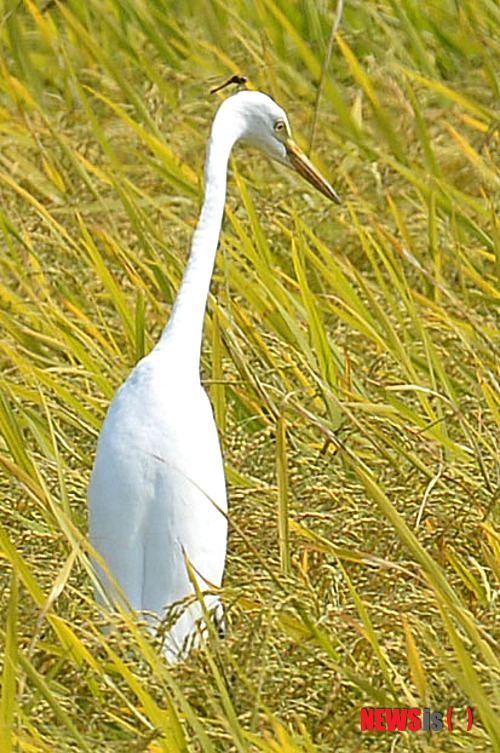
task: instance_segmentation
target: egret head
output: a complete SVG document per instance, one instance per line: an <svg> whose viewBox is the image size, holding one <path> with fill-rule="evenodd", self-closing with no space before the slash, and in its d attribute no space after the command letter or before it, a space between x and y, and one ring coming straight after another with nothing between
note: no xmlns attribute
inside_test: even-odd
<svg viewBox="0 0 500 753"><path fill-rule="evenodd" d="M297 172L325 196L336 203L341 204L341 199L329 183L312 163L292 138L287 116L283 109L270 97L260 92L254 91L242 91L227 99L221 107L221 111L225 106L232 108L239 134L237 139L256 147L271 159L278 161L293 169Z"/></svg>

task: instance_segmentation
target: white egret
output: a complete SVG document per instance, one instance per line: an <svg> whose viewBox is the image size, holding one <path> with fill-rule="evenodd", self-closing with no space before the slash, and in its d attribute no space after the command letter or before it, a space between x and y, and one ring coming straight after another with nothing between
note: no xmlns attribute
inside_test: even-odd
<svg viewBox="0 0 500 753"><path fill-rule="evenodd" d="M259 148L265 155L295 169L330 200L341 203L335 191L292 140L286 114L270 97L258 91L242 91L224 100L215 116L207 149L204 200L183 279L168 322L156 347L138 363L113 399L101 430L88 491L90 542L107 566L94 565L102 589L95 595L102 602L104 593L111 604L120 602L120 591L125 598L125 605L145 614L153 624L162 618L167 606L193 593L193 572L202 591L212 591L204 598L208 608L223 614L216 590L221 584L225 560L227 533L227 504L222 456L212 408L200 380L199 368L204 316L224 210L228 161L233 145L240 140ZM178 659L202 614L201 605L194 599L174 624L167 638L166 655L169 662ZM191 579L185 563L191 563Z"/></svg>

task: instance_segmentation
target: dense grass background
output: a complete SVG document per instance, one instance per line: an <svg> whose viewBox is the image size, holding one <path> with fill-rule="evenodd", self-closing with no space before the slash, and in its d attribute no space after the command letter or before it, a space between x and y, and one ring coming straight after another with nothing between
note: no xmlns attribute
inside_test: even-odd
<svg viewBox="0 0 500 753"><path fill-rule="evenodd" d="M498 195L498 4L493 0L347 1L338 35L330 46L335 7L320 0L178 0L98 0L40 3L29 0L3 0L0 4L0 434L0 640L3 662L0 714L0 751L204 751L313 753L337 751L498 751L498 589L500 541L498 533L498 321L500 250L494 203ZM185 665L167 668L151 639L126 614L116 618L118 629L105 640L93 596L87 557L85 491L99 427L114 391L159 335L178 287L202 196L204 146L219 97L208 90L238 72L287 108L295 135L343 196L344 206L338 210L290 173L239 147L232 163L226 216L207 315L202 369L219 424L229 486L231 529L224 595L229 621L229 637L201 648ZM359 733L361 707L455 707L453 733ZM467 705L475 710L472 731L465 733Z"/></svg>

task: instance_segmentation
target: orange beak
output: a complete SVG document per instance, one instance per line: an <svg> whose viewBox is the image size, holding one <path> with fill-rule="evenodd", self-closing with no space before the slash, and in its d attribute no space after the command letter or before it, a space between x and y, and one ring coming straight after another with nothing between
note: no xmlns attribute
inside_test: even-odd
<svg viewBox="0 0 500 753"><path fill-rule="evenodd" d="M284 142L289 161L291 166L306 180L326 197L332 201L340 205L342 202L339 196L327 180L322 175L300 148L290 137Z"/></svg>

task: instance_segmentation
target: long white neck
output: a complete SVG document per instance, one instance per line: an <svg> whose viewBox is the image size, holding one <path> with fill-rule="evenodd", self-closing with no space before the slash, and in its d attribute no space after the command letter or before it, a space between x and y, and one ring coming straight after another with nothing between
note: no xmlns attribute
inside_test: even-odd
<svg viewBox="0 0 500 753"><path fill-rule="evenodd" d="M225 202L228 162L231 150L240 135L236 123L232 124L219 112L212 127L211 137L208 144L204 178L205 182L205 191L202 209L193 238L189 259L170 317L155 350L167 353L171 365L179 368L183 374L198 377L204 317L209 290L222 223Z"/></svg>

